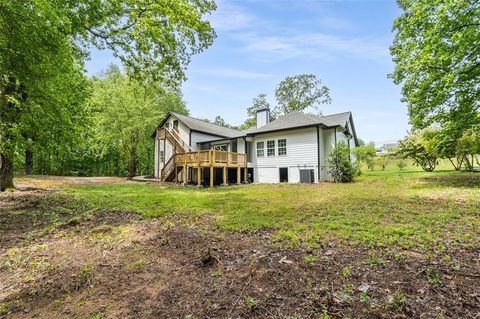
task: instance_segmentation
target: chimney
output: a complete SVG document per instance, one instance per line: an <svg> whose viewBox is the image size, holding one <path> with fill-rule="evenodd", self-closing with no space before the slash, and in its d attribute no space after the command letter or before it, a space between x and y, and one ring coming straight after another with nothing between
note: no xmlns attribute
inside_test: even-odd
<svg viewBox="0 0 480 319"><path fill-rule="evenodd" d="M269 123L270 121L270 109L267 107L263 108L261 108L256 110L256 127L259 128Z"/></svg>

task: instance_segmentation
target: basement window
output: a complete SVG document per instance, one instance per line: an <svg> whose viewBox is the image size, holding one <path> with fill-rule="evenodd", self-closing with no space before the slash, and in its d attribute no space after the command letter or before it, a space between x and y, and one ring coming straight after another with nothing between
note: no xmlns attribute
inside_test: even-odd
<svg viewBox="0 0 480 319"><path fill-rule="evenodd" d="M264 142L257 142L257 157L264 157Z"/></svg>
<svg viewBox="0 0 480 319"><path fill-rule="evenodd" d="M283 156L287 155L286 140L287 139L279 139L278 142L278 154L279 156Z"/></svg>
<svg viewBox="0 0 480 319"><path fill-rule="evenodd" d="M275 156L275 141L273 140L269 140L271 141L267 141L267 156Z"/></svg>

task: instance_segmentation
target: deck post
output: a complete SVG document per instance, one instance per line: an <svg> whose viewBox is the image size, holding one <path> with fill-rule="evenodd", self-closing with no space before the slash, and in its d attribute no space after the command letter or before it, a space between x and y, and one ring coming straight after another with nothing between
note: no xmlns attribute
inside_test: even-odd
<svg viewBox="0 0 480 319"><path fill-rule="evenodd" d="M187 169L188 171L187 164L187 154L185 151L184 158L184 167L183 171L184 169L183 176L183 184L186 185L187 183L188 174Z"/></svg>
<svg viewBox="0 0 480 319"><path fill-rule="evenodd" d="M248 182L248 165L246 155L244 157L244 183L247 184Z"/></svg>
<svg viewBox="0 0 480 319"><path fill-rule="evenodd" d="M197 185L200 186L201 184L201 158L200 151L198 151L197 156L196 162L197 166Z"/></svg>
<svg viewBox="0 0 480 319"><path fill-rule="evenodd" d="M210 187L213 188L214 184L214 163L215 151L213 150L214 151L209 151L210 169Z"/></svg>
<svg viewBox="0 0 480 319"><path fill-rule="evenodd" d="M223 185L226 186L227 184L227 166L224 166L223 169Z"/></svg>
<svg viewBox="0 0 480 319"><path fill-rule="evenodd" d="M237 184L240 184L241 182L241 168L238 164L237 166Z"/></svg>

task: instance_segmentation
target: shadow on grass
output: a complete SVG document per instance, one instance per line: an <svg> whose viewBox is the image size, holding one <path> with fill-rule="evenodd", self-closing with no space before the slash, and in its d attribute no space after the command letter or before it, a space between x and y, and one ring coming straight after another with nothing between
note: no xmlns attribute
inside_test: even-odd
<svg viewBox="0 0 480 319"><path fill-rule="evenodd" d="M422 185L418 185L414 188L420 188L441 187L466 188L480 188L480 173L459 173L454 175L448 176L442 176L422 177L418 179L424 183Z"/></svg>

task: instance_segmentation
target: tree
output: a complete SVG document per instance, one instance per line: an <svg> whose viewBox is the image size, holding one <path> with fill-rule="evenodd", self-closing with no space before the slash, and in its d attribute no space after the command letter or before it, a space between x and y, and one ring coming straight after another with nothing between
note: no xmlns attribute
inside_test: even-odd
<svg viewBox="0 0 480 319"><path fill-rule="evenodd" d="M453 121L465 122L479 113L480 89L479 84L480 78L480 2L473 0L458 1L454 0L440 1L418 0L420 1L398 0L398 5L403 11L402 15L395 20L393 28L395 36L391 51L395 65L395 71L390 76L396 84L402 85L403 100L408 104L410 120L415 128L424 128L434 123L444 124Z"/></svg>
<svg viewBox="0 0 480 319"><path fill-rule="evenodd" d="M346 183L353 182L354 177L355 173L355 169L350 159L349 154L349 149L345 142L341 142L336 145L332 150L329 155L328 161L330 169L330 172L335 182L339 182Z"/></svg>
<svg viewBox="0 0 480 319"><path fill-rule="evenodd" d="M122 0L91 1L87 0L72 1L68 0L47 1L43 0L4 0L0 5L0 158L0 190L13 187L13 159L23 141L22 130L24 113L29 112L29 101L38 99L54 101L58 98L54 83L69 82L71 74L82 68L83 62L88 56L88 49L92 45L99 49L109 49L121 61L127 73L133 77L146 80L163 87L176 86L185 79L184 71L192 55L200 52L209 46L213 41L215 34L208 21L203 20L203 16L216 8L214 2L207 0L196 1L184 0L161 2L150 2ZM55 116L50 107L45 107L46 116ZM50 105L63 105L51 101Z"/></svg>
<svg viewBox="0 0 480 319"><path fill-rule="evenodd" d="M435 169L437 162L438 154L436 151L436 146L435 131L431 129L425 129L412 132L411 134L399 143L398 152L402 158L409 158L413 160L413 164L422 167L423 170L430 172Z"/></svg>
<svg viewBox="0 0 480 319"><path fill-rule="evenodd" d="M214 124L222 126L225 126L226 124L224 119L219 115L217 115L214 120Z"/></svg>
<svg viewBox="0 0 480 319"><path fill-rule="evenodd" d="M288 113L295 110L302 111L310 107L318 108L319 104L330 103L331 99L329 95L329 88L321 84L321 80L317 79L315 75L311 74L303 74L299 75L286 77L283 81L280 82L275 91L276 99L278 104L273 112L277 116Z"/></svg>
<svg viewBox="0 0 480 319"><path fill-rule="evenodd" d="M116 66L110 66L103 78L94 80L93 87L93 93L89 103L94 111L95 131L95 144L100 147L97 151L100 158L106 155L113 150L125 160L129 178L136 176L140 155L151 157L152 153L150 135L162 118L170 111L186 114L185 106L178 93L166 93L155 86L151 86L143 82L132 80L122 74Z"/></svg>
<svg viewBox="0 0 480 319"><path fill-rule="evenodd" d="M457 143L457 157L464 159L465 166L468 171L473 171L474 169L476 156L480 153L480 130L477 132L473 130L467 130L460 138Z"/></svg>
<svg viewBox="0 0 480 319"><path fill-rule="evenodd" d="M367 167L371 168L373 171L374 162L375 156L376 158L376 152L375 145L372 141L368 144L364 144L360 146L355 147L353 150L359 169L363 164L367 164Z"/></svg>
<svg viewBox="0 0 480 319"><path fill-rule="evenodd" d="M397 167L401 170L403 170L407 165L406 161L403 159L399 159L397 163Z"/></svg>
<svg viewBox="0 0 480 319"><path fill-rule="evenodd" d="M256 126L256 114L257 110L267 108L271 109L270 108L270 104L267 100L267 95L264 93L260 93L254 98L253 99L252 104L251 106L247 108L247 116L248 116L244 123L240 126L240 129L244 130L254 126Z"/></svg>

